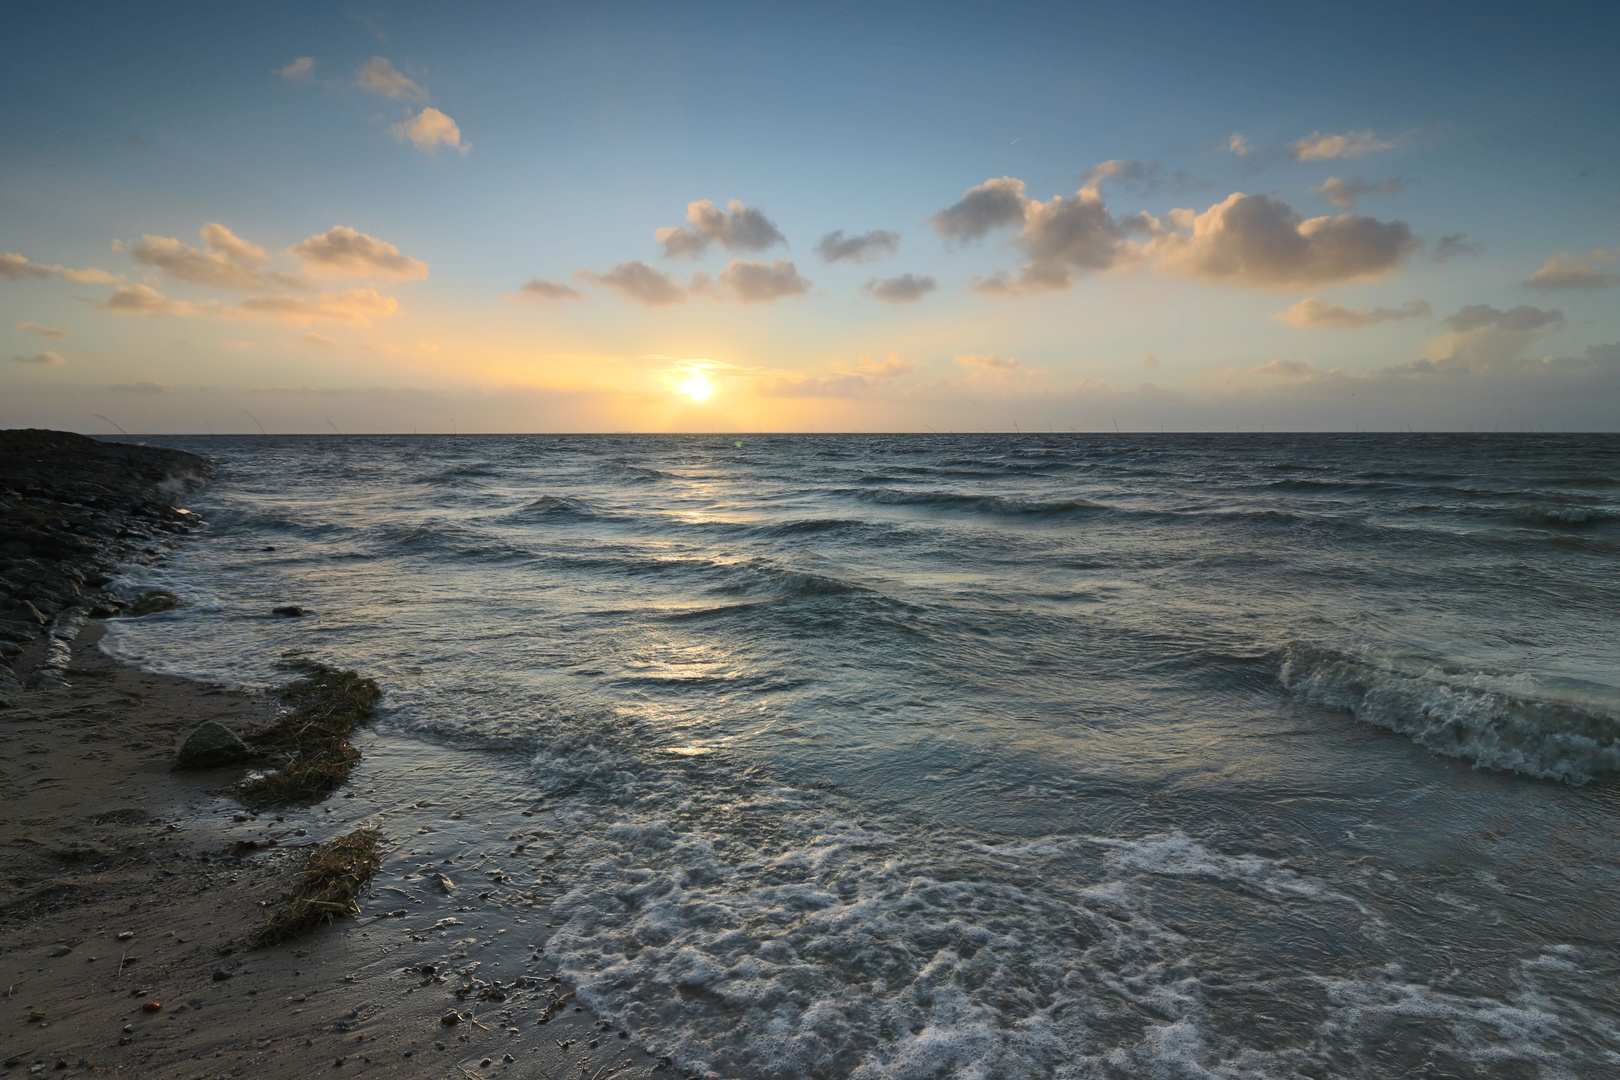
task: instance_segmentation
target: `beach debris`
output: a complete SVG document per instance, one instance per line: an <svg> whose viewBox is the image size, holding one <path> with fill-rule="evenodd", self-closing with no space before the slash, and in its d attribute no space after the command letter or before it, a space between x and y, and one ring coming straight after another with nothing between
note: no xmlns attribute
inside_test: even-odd
<svg viewBox="0 0 1620 1080"><path fill-rule="evenodd" d="M454 883L446 874L436 872L426 876L428 881L436 888L447 895L453 891L455 887Z"/></svg>
<svg viewBox="0 0 1620 1080"><path fill-rule="evenodd" d="M124 931L116 934L115 939L119 941L127 941L132 939L136 936L134 931Z"/></svg>
<svg viewBox="0 0 1620 1080"><path fill-rule="evenodd" d="M357 900L381 866L380 834L376 829L362 827L318 846L313 850L303 872L295 882L283 902L250 940L251 949L271 946L340 917L354 917L360 912Z"/></svg>
<svg viewBox="0 0 1620 1080"><path fill-rule="evenodd" d="M72 950L70 946L64 945L57 945L49 951L48 956L51 958L58 958L68 955Z"/></svg>
<svg viewBox="0 0 1620 1080"><path fill-rule="evenodd" d="M167 590L155 589L149 591L126 608L124 614L129 617L136 618L174 608L180 603L179 597Z"/></svg>
<svg viewBox="0 0 1620 1080"><path fill-rule="evenodd" d="M268 727L249 733L248 742L260 751L290 755L279 770L251 779L238 789L239 797L250 806L264 807L319 800L346 781L360 755L347 739L354 729L369 719L382 691L374 680L307 661L297 661L291 664L308 674L282 690L281 698L293 708Z"/></svg>
<svg viewBox="0 0 1620 1080"><path fill-rule="evenodd" d="M310 614L309 610L297 605L290 604L278 606L271 610L274 615L286 618L298 618Z"/></svg>
<svg viewBox="0 0 1620 1080"><path fill-rule="evenodd" d="M197 726L186 739L178 754L174 765L175 769L204 769L221 767L245 762L256 756L247 744L231 729L215 721L205 721Z"/></svg>

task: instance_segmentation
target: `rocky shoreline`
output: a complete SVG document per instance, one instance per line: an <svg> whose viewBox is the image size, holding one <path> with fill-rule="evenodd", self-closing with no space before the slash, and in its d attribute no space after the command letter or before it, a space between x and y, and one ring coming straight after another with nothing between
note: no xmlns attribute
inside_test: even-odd
<svg viewBox="0 0 1620 1080"><path fill-rule="evenodd" d="M25 691L65 688L70 644L88 618L113 616L126 608L126 601L106 591L118 563L148 562L201 523L195 514L174 505L174 499L204 484L212 472L207 460L183 451L139 445L100 442L81 435L40 429L0 430L0 708L15 706ZM164 597L152 597L149 610L165 603Z"/></svg>
<svg viewBox="0 0 1620 1080"><path fill-rule="evenodd" d="M246 1077L299 1080L318 1072L385 1077L577 1076L621 1080L671 1074L670 1063L575 1003L547 954L548 912L570 832L542 804L485 786L499 772L477 758L344 725L341 793L323 784L311 797L259 806L243 801L245 766L201 759L178 771L177 751L202 727L253 740L299 712L299 702L188 681L125 668L100 651L101 618L161 610L173 597L122 598L108 590L119 564L152 562L201 522L173 502L209 478L208 462L180 451L106 443L54 431L0 431L0 704L0 1075L72 1071L175 1080ZM305 897L360 918L267 935L325 852L359 835L371 891Z"/></svg>

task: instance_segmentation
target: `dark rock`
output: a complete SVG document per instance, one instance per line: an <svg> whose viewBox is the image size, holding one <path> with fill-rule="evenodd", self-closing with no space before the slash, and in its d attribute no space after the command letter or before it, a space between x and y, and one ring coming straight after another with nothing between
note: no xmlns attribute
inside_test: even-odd
<svg viewBox="0 0 1620 1080"><path fill-rule="evenodd" d="M283 605L274 608L272 613L278 616L290 618L294 618L301 617L309 613L307 610L297 605Z"/></svg>
<svg viewBox="0 0 1620 1080"><path fill-rule="evenodd" d="M67 689L71 685L66 679L62 672L53 668L39 668L29 674L24 685L28 691L45 691Z"/></svg>
<svg viewBox="0 0 1620 1080"><path fill-rule="evenodd" d="M178 597L166 590L151 590L124 610L128 617L140 617L153 613L171 609L179 603Z"/></svg>
<svg viewBox="0 0 1620 1080"><path fill-rule="evenodd" d="M175 763L176 769L206 769L236 764L250 760L254 756L251 750L234 731L214 721L205 721L194 730L182 746Z"/></svg>
<svg viewBox="0 0 1620 1080"><path fill-rule="evenodd" d="M212 974L213 981L218 982L226 981L233 977L233 973L223 968L219 968L214 970Z"/></svg>
<svg viewBox="0 0 1620 1080"><path fill-rule="evenodd" d="M23 691L23 685L8 668L0 667L0 708L11 708L18 705Z"/></svg>

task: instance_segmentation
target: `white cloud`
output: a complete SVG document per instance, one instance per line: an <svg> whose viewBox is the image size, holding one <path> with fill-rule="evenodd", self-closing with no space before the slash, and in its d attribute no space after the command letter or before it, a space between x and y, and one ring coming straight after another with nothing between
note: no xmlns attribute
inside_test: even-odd
<svg viewBox="0 0 1620 1080"><path fill-rule="evenodd" d="M873 278L863 286L863 292L875 299L895 304L914 302L936 288L937 284L933 278L906 273L895 277L883 279Z"/></svg>
<svg viewBox="0 0 1620 1080"><path fill-rule="evenodd" d="M1337 281L1376 279L1396 270L1420 243L1404 222L1384 222L1353 214L1305 219L1283 203L1268 197L1236 193L1199 215L1174 210L1168 219L1180 228L1157 235L1147 249L1158 257L1159 271L1222 286L1294 290Z"/></svg>
<svg viewBox="0 0 1620 1080"><path fill-rule="evenodd" d="M58 265L49 265L34 263L19 253L0 252L0 280L9 280L57 278L81 283L112 284L122 280L121 276L93 268L75 270Z"/></svg>
<svg viewBox="0 0 1620 1080"><path fill-rule="evenodd" d="M787 297L806 295L812 283L798 275L794 262L776 259L772 264L747 260L732 260L721 274L718 283L737 301L745 304L766 303Z"/></svg>
<svg viewBox="0 0 1620 1080"><path fill-rule="evenodd" d="M26 321L16 324L16 328L45 337L55 339L65 339L73 336L70 331L46 326L32 322Z"/></svg>
<svg viewBox="0 0 1620 1080"><path fill-rule="evenodd" d="M277 294L247 297L234 306L222 306L212 302L200 304L171 300L143 283L119 287L99 308L113 314L142 317L159 316L202 317L233 321L275 322L291 326L306 326L314 322L327 322L369 326L371 318L385 318L397 313L397 301L369 289L358 289L312 297Z"/></svg>
<svg viewBox="0 0 1620 1080"><path fill-rule="evenodd" d="M240 339L227 339L220 342L221 347L231 350L236 351L250 350L256 347L256 343L248 340Z"/></svg>
<svg viewBox="0 0 1620 1080"><path fill-rule="evenodd" d="M576 279L607 288L635 302L647 307L664 306L683 303L687 300L686 289L669 276L649 264L639 261L630 261L616 265L601 275L582 269L574 275Z"/></svg>
<svg viewBox="0 0 1620 1080"><path fill-rule="evenodd" d="M28 356L20 355L12 356L13 361L22 364L47 366L52 365L59 365L64 363L64 358L58 353L46 350Z"/></svg>
<svg viewBox="0 0 1620 1080"><path fill-rule="evenodd" d="M526 301L541 302L559 300L574 300L583 299L585 294L568 285L537 278L532 278L519 287L518 298Z"/></svg>
<svg viewBox="0 0 1620 1080"><path fill-rule="evenodd" d="M857 371L841 370L831 377L793 376L764 378L756 383L753 391L756 395L767 397L849 399L864 397L889 385L891 380L912 372L913 366L895 353L891 353L884 361L876 361L865 355L859 357Z"/></svg>
<svg viewBox="0 0 1620 1080"><path fill-rule="evenodd" d="M958 202L934 215L929 221L936 232L948 242L963 242L980 239L994 229L1024 222L1025 204L1030 201L1024 193L1026 185L1020 180L1005 175L969 189Z"/></svg>
<svg viewBox="0 0 1620 1080"><path fill-rule="evenodd" d="M1394 148L1399 140L1380 138L1368 129L1340 134L1326 134L1318 131L1291 144L1287 150L1295 160L1306 162L1356 158L1372 152Z"/></svg>
<svg viewBox="0 0 1620 1080"><path fill-rule="evenodd" d="M185 317L197 313L192 305L183 301L172 301L150 287L143 284L120 286L99 308L114 314L141 317L164 315Z"/></svg>
<svg viewBox="0 0 1620 1080"><path fill-rule="evenodd" d="M1004 357L998 354L973 354L969 355L958 355L954 358L959 365L970 368L987 369L1012 370L1019 366L1019 360L1014 357Z"/></svg>
<svg viewBox="0 0 1620 1080"><path fill-rule="evenodd" d="M305 56L296 59L278 70L278 74L284 79L290 82L306 81L312 78L316 63L312 57Z"/></svg>
<svg viewBox="0 0 1620 1080"><path fill-rule="evenodd" d="M1230 153L1238 157L1246 156L1252 149L1250 142L1245 136L1239 133L1233 133L1229 138L1227 147Z"/></svg>
<svg viewBox="0 0 1620 1080"><path fill-rule="evenodd" d="M836 230L825 235L817 245L815 251L826 262L846 261L860 263L896 255L901 234L885 230L876 230L860 235L845 237L842 230Z"/></svg>
<svg viewBox="0 0 1620 1080"><path fill-rule="evenodd" d="M1451 331L1426 343L1421 360L1391 369L1393 374L1428 374L1489 373L1515 369L1522 366L1525 351L1533 342L1560 328L1564 319L1561 312L1522 305L1503 311L1489 305L1477 304L1464 307L1444 321Z"/></svg>
<svg viewBox="0 0 1620 1080"><path fill-rule="evenodd" d="M1476 256L1482 253L1484 249L1481 245L1466 242L1464 233L1442 235L1437 241L1431 257L1435 262L1445 262L1460 256Z"/></svg>
<svg viewBox="0 0 1620 1080"><path fill-rule="evenodd" d="M289 254L304 260L306 272L319 276L377 277L398 281L426 279L429 273L428 263L403 255L395 245L372 237L345 226L336 226L323 233L314 235L288 249Z"/></svg>
<svg viewBox="0 0 1620 1080"><path fill-rule="evenodd" d="M433 153L439 145L448 146L465 154L471 147L463 142L459 127L453 119L438 109L430 106L423 109L420 113L408 120L393 125L390 130L399 141L409 141L424 153Z"/></svg>
<svg viewBox="0 0 1620 1080"><path fill-rule="evenodd" d="M700 200L688 204L686 219L691 228L666 227L655 230L655 239L664 249L665 257L699 257L711 242L733 251L762 251L787 240L759 208L747 207L738 200L731 200L725 213L717 209L710 200Z"/></svg>
<svg viewBox="0 0 1620 1080"><path fill-rule="evenodd" d="M1311 297L1273 315L1272 320L1303 329L1353 329L1390 321L1432 317L1432 309L1426 301L1414 300L1399 308L1361 308L1353 309Z"/></svg>
<svg viewBox="0 0 1620 1080"><path fill-rule="evenodd" d="M209 313L223 319L275 322L290 326L301 327L316 322L323 322L370 326L372 318L387 318L397 313L398 305L394 298L382 296L372 289L354 289L343 292L322 294L314 298L281 294L248 297L233 307L215 309Z"/></svg>
<svg viewBox="0 0 1620 1080"><path fill-rule="evenodd" d="M1311 189L1314 194L1337 206L1351 209L1355 208L1360 198L1369 194L1395 195L1406 186L1406 181L1398 178L1389 178L1375 183L1359 178L1347 180L1331 177L1320 186Z"/></svg>
<svg viewBox="0 0 1620 1080"><path fill-rule="evenodd" d="M380 94L393 100L426 101L428 96L425 89L395 69L389 60L376 56L361 66L356 73L356 85L364 90Z"/></svg>
<svg viewBox="0 0 1620 1080"><path fill-rule="evenodd" d="M1308 359L1281 358L1249 368L1249 373L1266 377L1291 380L1323 378L1333 373L1323 371Z"/></svg>
<svg viewBox="0 0 1620 1080"><path fill-rule="evenodd" d="M1584 256L1578 256L1565 252L1553 256L1524 282L1527 287L1545 290L1573 289L1604 290L1620 283L1620 275L1602 272L1597 268L1620 259L1620 252L1598 250Z"/></svg>
<svg viewBox="0 0 1620 1080"><path fill-rule="evenodd" d="M1149 351L1144 351L1141 356L1140 362L1141 366L1148 368L1156 368L1160 366L1162 362L1161 358L1154 353Z"/></svg>
<svg viewBox="0 0 1620 1080"><path fill-rule="evenodd" d="M167 385L159 382L148 380L113 385L111 389L118 392L145 394L158 394L170 392L171 388Z"/></svg>
<svg viewBox="0 0 1620 1080"><path fill-rule="evenodd" d="M167 277L217 288L245 291L273 288L307 288L307 283L296 277L267 269L268 257L264 249L244 241L223 225L207 222L199 232L207 251L187 246L175 238L147 235L129 250L136 263L156 267Z"/></svg>

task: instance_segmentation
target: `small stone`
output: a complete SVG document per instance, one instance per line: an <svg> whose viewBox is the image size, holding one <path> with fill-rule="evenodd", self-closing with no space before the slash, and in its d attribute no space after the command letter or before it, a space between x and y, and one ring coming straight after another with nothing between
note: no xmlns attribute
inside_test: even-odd
<svg viewBox="0 0 1620 1080"><path fill-rule="evenodd" d="M240 763L253 758L253 752L233 730L215 721L205 721L196 728L186 740L174 764L176 769L207 769Z"/></svg>
<svg viewBox="0 0 1620 1080"><path fill-rule="evenodd" d="M122 1030L127 1034L133 1033L135 1029L132 1024L126 1024Z"/></svg>
<svg viewBox="0 0 1620 1080"><path fill-rule="evenodd" d="M441 1024L448 1026L453 1026L460 1023L461 1018L457 1012L453 1010L441 1017Z"/></svg>
<svg viewBox="0 0 1620 1080"><path fill-rule="evenodd" d="M58 958L67 955L72 951L70 947L65 945L58 945L50 950L48 954L50 958Z"/></svg>
<svg viewBox="0 0 1620 1080"><path fill-rule="evenodd" d="M445 1049L445 1045L443 1042L435 1041L433 1044L434 1048L439 1051L443 1051Z"/></svg>
<svg viewBox="0 0 1620 1080"><path fill-rule="evenodd" d="M212 974L213 981L218 982L222 982L228 980L233 977L234 973L222 968L214 970Z"/></svg>
<svg viewBox="0 0 1620 1080"><path fill-rule="evenodd" d="M507 1053L503 1055L503 1062L510 1064L516 1060L512 1054Z"/></svg>
<svg viewBox="0 0 1620 1080"><path fill-rule="evenodd" d="M161 1003L156 1001L148 1001L141 1006L144 1012L154 1013L160 1011L163 1007Z"/></svg>
<svg viewBox="0 0 1620 1080"><path fill-rule="evenodd" d="M493 1059L489 1058L484 1058L480 1063L480 1067L489 1067L493 1063Z"/></svg>
<svg viewBox="0 0 1620 1080"><path fill-rule="evenodd" d="M278 616L288 618L299 618L309 613L308 610L296 605L284 605L273 608L273 614Z"/></svg>

